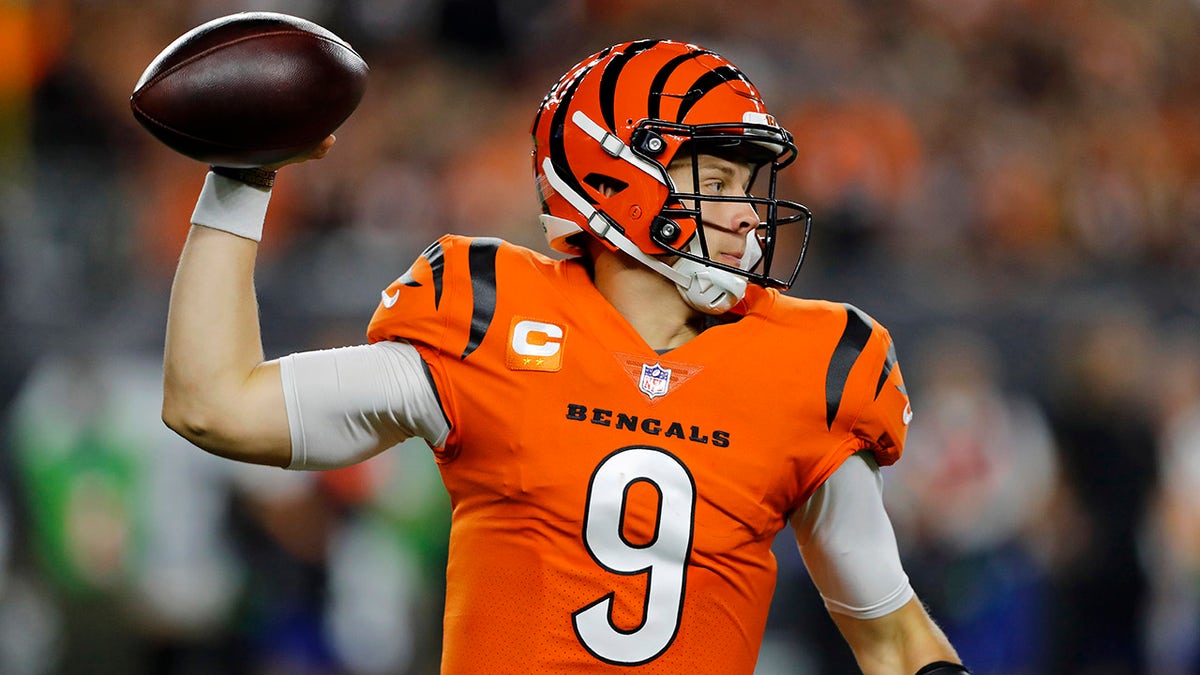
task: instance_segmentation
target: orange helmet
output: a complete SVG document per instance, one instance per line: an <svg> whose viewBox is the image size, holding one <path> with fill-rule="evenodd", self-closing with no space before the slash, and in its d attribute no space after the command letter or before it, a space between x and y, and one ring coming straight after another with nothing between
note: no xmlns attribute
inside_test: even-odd
<svg viewBox="0 0 1200 675"><path fill-rule="evenodd" d="M709 313L724 312L741 298L747 281L778 288L791 287L802 261L812 216L803 205L774 198L777 172L796 158L792 135L768 112L758 90L735 65L714 52L691 44L665 40L643 40L613 45L570 68L544 98L532 125L534 170L543 212L541 220L552 249L574 255L582 253L576 234L584 232L629 255L675 281L690 304ZM751 164L764 194L734 198L677 192L666 168L681 152L704 153L732 155ZM701 223L701 202L736 200L753 204L761 222L748 241L748 248L762 250L736 267L709 260ZM778 226L803 221L803 236L790 274L771 276ZM678 257L671 265L660 258L667 255Z"/></svg>

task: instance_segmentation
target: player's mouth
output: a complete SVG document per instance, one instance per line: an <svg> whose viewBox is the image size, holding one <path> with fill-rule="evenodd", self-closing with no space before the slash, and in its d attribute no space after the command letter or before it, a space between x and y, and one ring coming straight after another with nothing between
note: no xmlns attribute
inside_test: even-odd
<svg viewBox="0 0 1200 675"><path fill-rule="evenodd" d="M743 253L727 252L720 252L714 260L727 265L735 267L739 267L742 261Z"/></svg>

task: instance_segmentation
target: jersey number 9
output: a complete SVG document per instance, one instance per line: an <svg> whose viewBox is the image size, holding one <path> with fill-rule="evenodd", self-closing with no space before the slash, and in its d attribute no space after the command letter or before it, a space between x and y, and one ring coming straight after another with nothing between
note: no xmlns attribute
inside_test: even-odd
<svg viewBox="0 0 1200 675"><path fill-rule="evenodd" d="M595 469L589 485L582 538L591 557L607 571L621 575L646 575L646 591L641 624L632 630L623 630L614 624L612 616L614 593L610 593L573 613L574 629L581 644L599 660L618 665L639 665L655 659L669 647L678 632L683 608L688 563L693 539L696 492L693 477L679 459L659 448L634 446L620 449L606 457ZM651 539L645 544L630 543L623 534L626 502L630 489L643 481L658 492L658 513Z"/></svg>

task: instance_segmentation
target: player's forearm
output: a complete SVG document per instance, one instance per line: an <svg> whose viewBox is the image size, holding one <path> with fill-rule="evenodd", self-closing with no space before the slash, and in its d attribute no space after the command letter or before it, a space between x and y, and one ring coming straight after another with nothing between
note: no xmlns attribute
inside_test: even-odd
<svg viewBox="0 0 1200 675"><path fill-rule="evenodd" d="M285 465L287 459L278 438L264 437L259 417L272 414L269 409L264 412L258 400L272 385L263 379L278 378L276 366L264 364L253 278L257 242L209 228L193 226L182 254L172 289L167 324L164 358L164 388L163 419L171 428L206 450L235 459Z"/></svg>
<svg viewBox="0 0 1200 675"><path fill-rule="evenodd" d="M182 253L172 288L167 322L164 372L170 394L182 394L186 400L203 399L222 392L242 382L263 359L253 275L257 246L256 242L204 227L193 226Z"/></svg>
<svg viewBox="0 0 1200 675"><path fill-rule="evenodd" d="M868 620L860 620L836 614L832 615L852 649L860 667L865 675L910 675L931 663L941 661L958 663L959 657L941 630L931 619L918 599L914 597L902 608L884 617Z"/></svg>

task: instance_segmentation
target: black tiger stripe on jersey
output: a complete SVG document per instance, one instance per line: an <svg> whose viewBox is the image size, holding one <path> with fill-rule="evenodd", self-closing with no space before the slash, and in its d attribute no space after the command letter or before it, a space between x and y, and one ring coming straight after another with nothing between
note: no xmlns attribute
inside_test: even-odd
<svg viewBox="0 0 1200 675"><path fill-rule="evenodd" d="M886 359L875 390L875 397L877 399L888 377L897 364L897 358L894 343L890 343L888 349ZM900 385L901 392L907 395L904 386Z"/></svg>
<svg viewBox="0 0 1200 675"><path fill-rule="evenodd" d="M468 343L460 359L465 359L480 346L490 326L495 313L497 297L496 280L496 258L502 241L496 238L483 237L472 240L468 252L469 273L472 284L473 308Z"/></svg>
<svg viewBox="0 0 1200 675"><path fill-rule="evenodd" d="M873 326L872 319L852 305L842 304L846 310L847 320L846 326L836 346L828 367L826 377L827 426L831 429L840 407L842 397L851 369L870 338Z"/></svg>
<svg viewBox="0 0 1200 675"><path fill-rule="evenodd" d="M429 264L431 268L435 297L435 309L439 308L442 295L444 271L444 251L442 245L439 241L434 241L421 255Z"/></svg>

